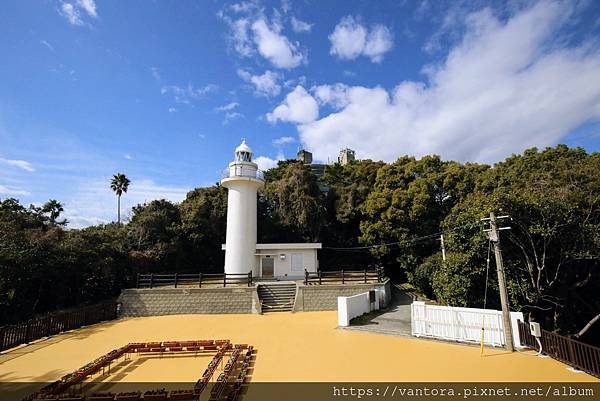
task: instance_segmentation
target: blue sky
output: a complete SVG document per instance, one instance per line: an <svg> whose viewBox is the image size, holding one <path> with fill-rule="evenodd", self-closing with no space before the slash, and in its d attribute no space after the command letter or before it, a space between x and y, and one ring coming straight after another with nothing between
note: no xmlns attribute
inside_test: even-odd
<svg viewBox="0 0 600 401"><path fill-rule="evenodd" d="M3 57L0 66L0 198L16 197L26 204L39 204L50 198L61 200L72 227L112 221L116 216L115 198L108 187L111 174L123 171L133 183L123 199L125 208L160 197L180 201L190 189L215 183L242 137L246 138L262 168L273 166L278 159L294 157L299 146L311 150L319 161L334 160L342 147L355 148L358 157L391 161L403 154L421 155L435 153L447 159L493 163L531 146L543 147L563 143L596 151L600 149L600 3L592 1L571 2L307 1L244 2L192 1L11 0L0 2L0 47Z"/></svg>

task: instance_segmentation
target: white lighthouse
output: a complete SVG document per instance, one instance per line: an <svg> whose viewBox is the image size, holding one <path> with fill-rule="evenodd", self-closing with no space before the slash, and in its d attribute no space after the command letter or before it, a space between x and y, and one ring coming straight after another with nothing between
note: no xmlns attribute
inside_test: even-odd
<svg viewBox="0 0 600 401"><path fill-rule="evenodd" d="M247 273L255 268L255 259L257 236L257 190L264 186L264 176L252 160L253 152L244 140L235 150L235 159L224 172L220 183L228 189L227 225L225 251L225 273L229 274L238 273Z"/></svg>

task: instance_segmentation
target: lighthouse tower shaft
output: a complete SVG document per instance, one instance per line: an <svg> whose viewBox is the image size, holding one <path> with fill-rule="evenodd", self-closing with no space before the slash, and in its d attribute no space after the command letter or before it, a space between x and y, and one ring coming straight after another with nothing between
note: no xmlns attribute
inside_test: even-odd
<svg viewBox="0 0 600 401"><path fill-rule="evenodd" d="M257 237L257 191L264 186L264 179L256 164L252 162L252 152L244 141L236 150L236 158L224 172L221 184L228 189L227 229L226 234L225 267L225 274L245 274L254 269Z"/></svg>

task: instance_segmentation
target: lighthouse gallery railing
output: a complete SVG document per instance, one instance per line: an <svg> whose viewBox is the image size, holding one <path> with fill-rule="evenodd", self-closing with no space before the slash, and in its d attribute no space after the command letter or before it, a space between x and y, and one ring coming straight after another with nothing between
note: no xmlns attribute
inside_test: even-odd
<svg viewBox="0 0 600 401"><path fill-rule="evenodd" d="M265 180L263 171L250 168L244 168L244 166L234 166L236 167L228 168L224 169L221 174L221 179L229 178L234 177L245 177L254 178L263 181Z"/></svg>

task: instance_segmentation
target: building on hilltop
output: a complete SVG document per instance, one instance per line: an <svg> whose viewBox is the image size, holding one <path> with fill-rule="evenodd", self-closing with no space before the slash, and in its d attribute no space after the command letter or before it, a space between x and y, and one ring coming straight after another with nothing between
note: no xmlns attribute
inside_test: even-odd
<svg viewBox="0 0 600 401"><path fill-rule="evenodd" d="M345 148L340 151L338 158L338 162L342 165L346 165L351 161L356 160L355 155L355 151L351 149L347 148Z"/></svg>
<svg viewBox="0 0 600 401"><path fill-rule="evenodd" d="M297 153L297 160L302 162L304 164L312 164L313 160L313 158L312 153L306 150L302 149L300 149Z"/></svg>

